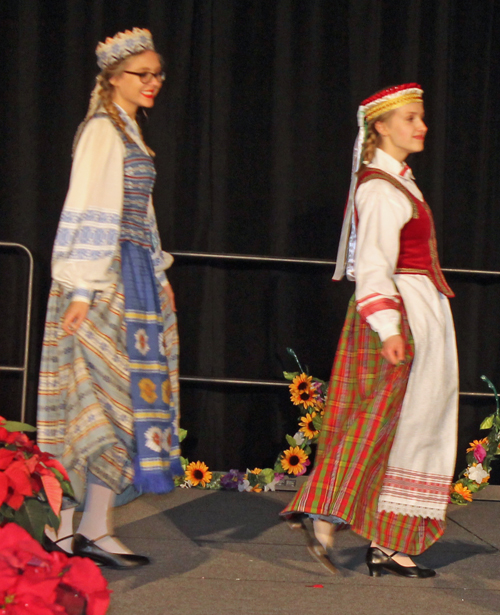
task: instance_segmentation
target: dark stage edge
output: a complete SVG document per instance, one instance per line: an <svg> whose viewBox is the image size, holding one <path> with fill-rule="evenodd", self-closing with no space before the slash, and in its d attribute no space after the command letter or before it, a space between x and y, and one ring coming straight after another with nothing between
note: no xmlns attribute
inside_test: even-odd
<svg viewBox="0 0 500 615"><path fill-rule="evenodd" d="M151 557L153 565L131 571L103 571L113 591L109 615L271 615L280 613L292 615L319 615L323 614L362 615L482 615L500 612L500 487L491 487L483 492L485 498L466 507L450 506L448 526L445 537L417 559L420 563L437 568L438 576L429 580L404 579L390 575L370 579L364 561L367 542L348 530L337 534L336 551L340 574L333 576L312 559L306 550L302 533L292 531L277 515L291 497L291 493L241 493L179 489L166 496L145 496L115 511L117 535L130 547Z"/></svg>

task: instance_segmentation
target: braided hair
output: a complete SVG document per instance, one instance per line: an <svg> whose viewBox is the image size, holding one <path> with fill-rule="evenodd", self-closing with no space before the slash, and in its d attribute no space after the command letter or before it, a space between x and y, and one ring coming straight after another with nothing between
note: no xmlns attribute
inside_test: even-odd
<svg viewBox="0 0 500 615"><path fill-rule="evenodd" d="M391 110L380 115L369 121L367 125L366 137L364 142L360 160L360 164L357 173L359 174L373 159L376 149L379 145L380 141L380 135L376 129L375 124L380 121L383 122L387 121L394 112L394 110Z"/></svg>
<svg viewBox="0 0 500 615"><path fill-rule="evenodd" d="M80 124L75 135L73 143L73 156L84 129L89 120L102 108L106 111L111 121L117 129L121 131L129 143L133 143L134 141L127 131L125 122L121 117L116 106L113 102L113 94L114 88L110 80L115 76L121 75L124 71L128 60L135 55L139 55L144 51L130 55L104 68L96 78L96 84L91 94L88 110L84 119ZM153 151L146 144L146 149L151 156L155 155ZM138 125L141 138L143 138L142 131Z"/></svg>

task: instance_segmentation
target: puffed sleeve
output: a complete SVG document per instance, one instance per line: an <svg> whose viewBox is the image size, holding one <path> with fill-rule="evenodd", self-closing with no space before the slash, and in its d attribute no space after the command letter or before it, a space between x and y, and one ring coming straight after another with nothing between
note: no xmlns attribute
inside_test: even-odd
<svg viewBox="0 0 500 615"><path fill-rule="evenodd" d="M355 259L356 299L358 312L379 335L382 341L393 335L400 334L400 297L393 280L399 254L400 231L412 216L412 208L406 197L386 180L375 179L361 185L358 189L355 200L358 217L356 254Z"/></svg>
<svg viewBox="0 0 500 615"><path fill-rule="evenodd" d="M123 172L124 146L112 123L106 118L94 118L89 121L82 134L75 153L71 173L70 184L59 223L52 258L52 278L73 291L73 300L90 302L94 291L105 288L114 278L110 268L118 246L123 204Z"/></svg>
<svg viewBox="0 0 500 615"><path fill-rule="evenodd" d="M152 246L152 261L157 279L158 279L163 286L167 281L165 270L170 267L174 260L172 255L162 250L157 224L156 217L152 201L151 198L148 205L148 221L151 234Z"/></svg>

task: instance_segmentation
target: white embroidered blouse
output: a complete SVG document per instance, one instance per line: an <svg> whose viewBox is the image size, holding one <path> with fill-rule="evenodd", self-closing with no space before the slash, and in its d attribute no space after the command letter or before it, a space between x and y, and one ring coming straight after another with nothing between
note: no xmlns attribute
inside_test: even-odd
<svg viewBox="0 0 500 615"><path fill-rule="evenodd" d="M105 288L117 280L118 275L111 265L120 248L119 243L123 196L125 147L113 124L105 116L90 119L83 132L75 152L68 191L61 215L52 256L52 278L74 293L71 299L90 303L94 292ZM173 263L173 256L162 251L151 197L147 211L153 246L151 255L157 278L164 285L167 281L165 270ZM135 122L120 107L116 105L130 135L143 151L147 151Z"/></svg>

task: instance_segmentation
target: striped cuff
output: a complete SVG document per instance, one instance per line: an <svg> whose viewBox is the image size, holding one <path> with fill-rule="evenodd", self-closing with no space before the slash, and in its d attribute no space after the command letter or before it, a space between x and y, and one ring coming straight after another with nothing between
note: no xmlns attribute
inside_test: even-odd
<svg viewBox="0 0 500 615"><path fill-rule="evenodd" d="M371 315L382 310L395 310L400 311L400 307L401 299L399 295L391 297L374 293L356 301L356 308L361 317L365 320Z"/></svg>

